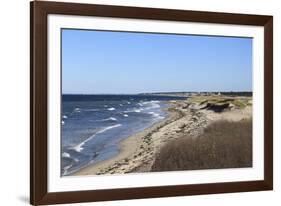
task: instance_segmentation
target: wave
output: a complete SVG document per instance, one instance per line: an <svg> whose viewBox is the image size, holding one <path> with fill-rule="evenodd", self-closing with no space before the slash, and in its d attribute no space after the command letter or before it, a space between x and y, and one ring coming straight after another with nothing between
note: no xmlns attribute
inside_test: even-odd
<svg viewBox="0 0 281 206"><path fill-rule="evenodd" d="M66 158L70 158L70 154L66 152L63 152L62 155L62 157Z"/></svg>
<svg viewBox="0 0 281 206"><path fill-rule="evenodd" d="M96 135L96 134L100 134L108 130L118 127L122 126L122 124L117 124L115 125L106 127L100 130L94 134L92 135L88 138L82 142L71 148L77 152L81 152L84 148L83 147L84 144L93 139Z"/></svg>
<svg viewBox="0 0 281 206"><path fill-rule="evenodd" d="M80 112L82 110L80 108L76 108L72 111L75 112Z"/></svg>
<svg viewBox="0 0 281 206"><path fill-rule="evenodd" d="M155 112L148 112L148 114L149 114L156 118L157 119L163 119L166 117L164 117L159 114Z"/></svg>
<svg viewBox="0 0 281 206"><path fill-rule="evenodd" d="M159 106L160 101L151 101L146 104L151 105L145 108L145 109L149 110L147 109L153 109L160 108L160 104Z"/></svg>
<svg viewBox="0 0 281 206"><path fill-rule="evenodd" d="M142 102L136 103L141 107L136 109L124 111L124 113L128 113L133 112L139 113L146 110L150 110L160 108L160 104L159 106L160 101L153 101L155 100L151 101Z"/></svg>
<svg viewBox="0 0 281 206"><path fill-rule="evenodd" d="M140 109L136 109L124 111L124 113L133 113L131 112L139 113L143 110L141 107Z"/></svg>
<svg viewBox="0 0 281 206"><path fill-rule="evenodd" d="M97 120L100 121L117 121L117 119L113 117L109 117L111 118L101 119L103 120Z"/></svg>
<svg viewBox="0 0 281 206"><path fill-rule="evenodd" d="M160 116L160 114L153 112L148 112L148 114L150 114L155 117L156 117Z"/></svg>
<svg viewBox="0 0 281 206"><path fill-rule="evenodd" d="M64 125L65 125L65 122L62 120L61 124Z"/></svg>
<svg viewBox="0 0 281 206"><path fill-rule="evenodd" d="M111 121L119 121L117 119L113 117L111 117L107 118L98 120L88 120L91 122L98 122Z"/></svg>
<svg viewBox="0 0 281 206"><path fill-rule="evenodd" d="M108 130L118 127L122 126L122 124L115 124L117 125L109 126L97 132L96 134L100 134Z"/></svg>
<svg viewBox="0 0 281 206"><path fill-rule="evenodd" d="M62 118L64 119L66 119L69 118L65 115L64 114Z"/></svg>
<svg viewBox="0 0 281 206"><path fill-rule="evenodd" d="M128 115L126 114L122 115L125 117L128 117Z"/></svg>
<svg viewBox="0 0 281 206"><path fill-rule="evenodd" d="M83 109L83 111L91 111L89 112L94 111L99 111L99 109Z"/></svg>
<svg viewBox="0 0 281 206"><path fill-rule="evenodd" d="M110 111L112 111L116 109L113 107L106 109Z"/></svg>
<svg viewBox="0 0 281 206"><path fill-rule="evenodd" d="M149 110L153 109L160 108L160 104L159 106L160 101L159 101L151 100L153 101L148 101L136 103L141 107L141 110Z"/></svg>
<svg viewBox="0 0 281 206"><path fill-rule="evenodd" d="M64 170L63 175L67 175L68 173L68 169L69 169L74 165L71 164L69 165L64 167L63 170Z"/></svg>

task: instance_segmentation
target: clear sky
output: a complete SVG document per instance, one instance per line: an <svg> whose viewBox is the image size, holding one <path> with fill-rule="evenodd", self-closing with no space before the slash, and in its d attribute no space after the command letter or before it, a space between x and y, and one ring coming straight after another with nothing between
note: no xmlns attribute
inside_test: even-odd
<svg viewBox="0 0 281 206"><path fill-rule="evenodd" d="M77 30L64 29L62 32L62 92L74 94L127 94L147 92L166 92L189 91L252 91L252 38L221 37L182 35L118 32Z"/></svg>

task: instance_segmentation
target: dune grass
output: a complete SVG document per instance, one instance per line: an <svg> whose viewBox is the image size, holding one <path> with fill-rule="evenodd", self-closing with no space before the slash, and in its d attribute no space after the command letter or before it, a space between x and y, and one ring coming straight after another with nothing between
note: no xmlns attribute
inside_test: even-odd
<svg viewBox="0 0 281 206"><path fill-rule="evenodd" d="M188 101L191 102L196 103L199 105L209 104L214 105L220 105L230 103L228 104L233 105L238 109L242 109L246 107L247 106L251 105L251 97L230 97L224 96L212 95L210 96L194 96L189 98Z"/></svg>
<svg viewBox="0 0 281 206"><path fill-rule="evenodd" d="M239 122L217 121L208 126L200 136L193 138L189 136L184 136L181 138L176 139L168 143L164 146L156 157L156 159L152 167L152 171L167 171L190 170L207 169L230 168L235 168L252 167L252 120L243 120Z"/></svg>

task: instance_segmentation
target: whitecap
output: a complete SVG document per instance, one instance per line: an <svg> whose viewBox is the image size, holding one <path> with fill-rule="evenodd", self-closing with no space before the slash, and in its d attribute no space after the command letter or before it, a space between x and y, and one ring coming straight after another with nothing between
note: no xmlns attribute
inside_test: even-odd
<svg viewBox="0 0 281 206"><path fill-rule="evenodd" d="M83 149L83 145L95 137L95 134L91 136L82 142L71 148L77 152L81 152Z"/></svg>
<svg viewBox="0 0 281 206"><path fill-rule="evenodd" d="M111 129L116 128L122 126L122 124L115 124L117 125L109 126L97 132L96 134L99 134Z"/></svg>
<svg viewBox="0 0 281 206"><path fill-rule="evenodd" d="M80 108L76 108L75 107L74 112L80 112Z"/></svg>
<svg viewBox="0 0 281 206"><path fill-rule="evenodd" d="M122 115L125 117L128 117L128 115L126 114Z"/></svg>
<svg viewBox="0 0 281 206"><path fill-rule="evenodd" d="M70 158L70 154L66 152L63 152L62 155L62 157L69 158Z"/></svg>
<svg viewBox="0 0 281 206"><path fill-rule="evenodd" d="M121 124L117 124L115 125L106 127L100 130L96 133L92 135L88 138L82 142L73 147L72 149L76 151L76 152L80 152L84 149L83 146L84 144L93 139L96 135L96 134L100 134L108 130L118 127L122 126Z"/></svg>
<svg viewBox="0 0 281 206"><path fill-rule="evenodd" d="M111 117L104 119L98 121L117 121L117 119L113 117Z"/></svg>
<svg viewBox="0 0 281 206"><path fill-rule="evenodd" d="M160 115L160 114L153 112L148 112L148 114L150 114L155 117L159 117Z"/></svg>
<svg viewBox="0 0 281 206"><path fill-rule="evenodd" d="M63 125L65 125L65 122L63 121L60 123Z"/></svg>
<svg viewBox="0 0 281 206"><path fill-rule="evenodd" d="M82 111L91 111L89 112L94 111L99 111L99 109L85 109Z"/></svg>
<svg viewBox="0 0 281 206"><path fill-rule="evenodd" d="M112 111L116 109L113 107L106 109L110 111Z"/></svg>
<svg viewBox="0 0 281 206"><path fill-rule="evenodd" d="M148 114L150 114L154 117L156 118L154 119L162 119L166 118L157 113L153 112L148 112Z"/></svg>
<svg viewBox="0 0 281 206"><path fill-rule="evenodd" d="M123 112L126 113L133 113L131 112L139 113L144 110L142 109L144 108L138 108L140 109L127 110Z"/></svg>
<svg viewBox="0 0 281 206"><path fill-rule="evenodd" d="M72 166L72 164L67 166L66 166L62 169L64 170L63 175L66 175L68 172L68 168L69 170Z"/></svg>
<svg viewBox="0 0 281 206"><path fill-rule="evenodd" d="M64 119L66 119L69 118L65 115L64 114L62 118Z"/></svg>

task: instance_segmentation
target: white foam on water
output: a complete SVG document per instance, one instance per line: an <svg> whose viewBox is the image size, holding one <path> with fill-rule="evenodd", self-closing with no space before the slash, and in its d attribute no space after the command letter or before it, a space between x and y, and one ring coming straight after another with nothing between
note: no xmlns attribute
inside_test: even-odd
<svg viewBox="0 0 281 206"><path fill-rule="evenodd" d="M160 114L153 112L148 112L148 114L150 114L155 117L159 117L160 115Z"/></svg>
<svg viewBox="0 0 281 206"><path fill-rule="evenodd" d="M93 139L96 135L96 134L100 134L108 130L118 127L122 126L121 124L117 124L115 125L106 127L102 129L96 133L92 135L88 138L82 142L71 148L77 152L81 152L84 148L83 147L84 144Z"/></svg>
<svg viewBox="0 0 281 206"><path fill-rule="evenodd" d="M70 154L66 152L63 152L62 155L62 157L69 158L70 158Z"/></svg>
<svg viewBox="0 0 281 206"><path fill-rule="evenodd" d="M66 119L69 118L65 115L64 114L62 118L64 119Z"/></svg>
<svg viewBox="0 0 281 206"><path fill-rule="evenodd" d="M96 134L99 134L111 129L122 126L122 124L115 124L117 125L109 126L97 132Z"/></svg>
<svg viewBox="0 0 281 206"><path fill-rule="evenodd" d="M166 118L164 117L159 114L155 112L148 112L148 114L150 114L154 117L156 118L154 119L162 119Z"/></svg>
<svg viewBox="0 0 281 206"><path fill-rule="evenodd" d="M117 121L117 119L113 117L109 117L111 118L101 119L103 120L97 120L100 121Z"/></svg>
<svg viewBox="0 0 281 206"><path fill-rule="evenodd" d="M64 170L63 175L66 175L68 171L68 168L69 170L72 166L72 164L67 166L66 166L62 169Z"/></svg>
<svg viewBox="0 0 281 206"><path fill-rule="evenodd" d="M62 120L61 124L64 125L65 125L65 122Z"/></svg>
<svg viewBox="0 0 281 206"><path fill-rule="evenodd" d="M141 108L138 108L140 109L136 109L124 111L124 113L133 113L131 112L139 113L145 109Z"/></svg>
<svg viewBox="0 0 281 206"><path fill-rule="evenodd" d="M126 114L122 115L125 117L128 117L128 115Z"/></svg>
<svg viewBox="0 0 281 206"><path fill-rule="evenodd" d="M153 109L160 108L159 102L160 103L159 101L150 101L150 106L146 107L146 109Z"/></svg>
<svg viewBox="0 0 281 206"><path fill-rule="evenodd" d="M110 111L112 111L116 109L113 107L106 109Z"/></svg>
<svg viewBox="0 0 281 206"><path fill-rule="evenodd" d="M99 111L99 109L83 109L83 111L91 111L89 112L94 111Z"/></svg>

